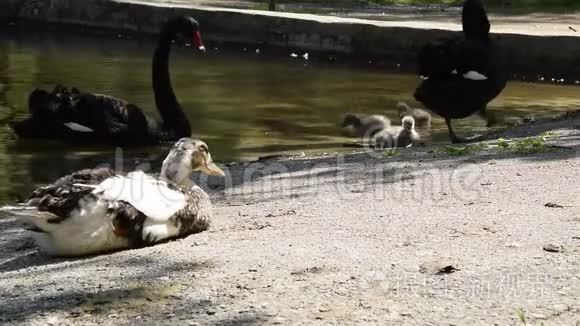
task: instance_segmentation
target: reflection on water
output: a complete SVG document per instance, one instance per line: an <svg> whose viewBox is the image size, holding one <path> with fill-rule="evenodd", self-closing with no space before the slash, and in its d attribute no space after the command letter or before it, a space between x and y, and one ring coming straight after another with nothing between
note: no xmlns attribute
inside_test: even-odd
<svg viewBox="0 0 580 326"><path fill-rule="evenodd" d="M373 71L352 70L335 67L319 67L314 63L290 57L276 60L268 59L251 48L243 55L229 55L212 49L206 56L197 55L189 48L174 51L171 64L174 88L191 121L195 136L207 141L215 158L223 162L282 152L332 152L344 150L340 144L353 141L340 135L339 122L345 112L382 113L395 118L395 102L406 101L413 105L412 93L418 82L417 76ZM0 162L0 203L13 198L35 184L50 181L72 170L113 162L114 149L107 149L15 140L5 122L26 116L26 103L29 92L36 87L51 87L57 83L99 93L105 93L128 100L156 115L150 79L151 54L154 44L151 40L142 41L111 39L99 37L84 38L51 34L5 32L0 33ZM580 102L578 87L515 83L509 84L503 95L491 104L491 109L507 120L527 114L542 115L577 107ZM124 156L132 158L126 169L142 161L153 161L156 165L166 152L167 146L127 151ZM434 140L446 140L446 131L443 121L437 118L434 122ZM459 121L460 130L469 130L484 124L476 118Z"/></svg>

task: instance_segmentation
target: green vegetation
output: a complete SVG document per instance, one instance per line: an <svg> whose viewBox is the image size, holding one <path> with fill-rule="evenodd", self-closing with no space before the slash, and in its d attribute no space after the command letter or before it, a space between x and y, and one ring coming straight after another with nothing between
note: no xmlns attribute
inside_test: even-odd
<svg viewBox="0 0 580 326"><path fill-rule="evenodd" d="M528 137L530 138L525 138L515 142L511 147L515 153L523 154L527 154L538 153L546 151L547 149L544 137Z"/></svg>
<svg viewBox="0 0 580 326"><path fill-rule="evenodd" d="M509 143L503 138L499 138L497 142L497 146L500 148L504 149L508 149L509 147Z"/></svg>
<svg viewBox="0 0 580 326"><path fill-rule="evenodd" d="M391 148L393 149L388 149L384 151L383 155L388 158L394 157L394 156L398 155L398 150L397 152L396 148Z"/></svg>
<svg viewBox="0 0 580 326"><path fill-rule="evenodd" d="M457 156L469 154L482 150L487 148L487 145L483 144L471 144L473 145L468 145L463 147L447 146L443 149L446 153L453 156Z"/></svg>
<svg viewBox="0 0 580 326"><path fill-rule="evenodd" d="M435 151L442 152L452 156L457 156L466 155L487 149L494 149L504 151L510 151L519 154L528 154L541 153L549 150L552 147L546 143L547 140L552 139L558 136L555 132L549 131L537 136L524 138L511 141L500 137L495 144L472 144L460 147L456 146L446 146Z"/></svg>
<svg viewBox="0 0 580 326"><path fill-rule="evenodd" d="M528 326L528 322L527 318L523 309L519 308L520 309L516 309L516 315L522 326ZM544 322L540 322L539 326L545 326ZM580 322L577 322L576 325L578 326Z"/></svg>
<svg viewBox="0 0 580 326"><path fill-rule="evenodd" d="M525 317L525 312L522 308L516 310L516 314L518 319L522 324L523 326L527 326L528 325L526 315Z"/></svg>
<svg viewBox="0 0 580 326"><path fill-rule="evenodd" d="M546 143L547 140L557 137L557 134L551 131L549 131L537 136L533 137L529 137L518 140L511 143L503 138L499 138L497 141L498 148L506 150L510 150L516 153L521 154L528 154L539 153L547 151L550 147Z"/></svg>

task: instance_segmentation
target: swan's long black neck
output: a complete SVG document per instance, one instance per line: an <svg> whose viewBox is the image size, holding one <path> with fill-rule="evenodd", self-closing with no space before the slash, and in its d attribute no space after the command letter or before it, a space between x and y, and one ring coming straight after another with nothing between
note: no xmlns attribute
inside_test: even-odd
<svg viewBox="0 0 580 326"><path fill-rule="evenodd" d="M462 14L462 21L463 31L466 37L469 38L476 39L487 42L489 41L490 23L485 9L481 0L466 0L463 7Z"/></svg>
<svg viewBox="0 0 580 326"><path fill-rule="evenodd" d="M190 137L191 133L191 128L189 122L178 101L174 93L171 82L169 68L169 56L173 37L172 33L164 32L162 34L153 58L152 78L156 105L162 119L164 131L168 133L170 138Z"/></svg>

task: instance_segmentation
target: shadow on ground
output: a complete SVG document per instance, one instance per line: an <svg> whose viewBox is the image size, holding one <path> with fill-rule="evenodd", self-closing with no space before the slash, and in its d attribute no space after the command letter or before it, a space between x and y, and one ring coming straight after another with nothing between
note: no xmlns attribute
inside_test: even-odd
<svg viewBox="0 0 580 326"><path fill-rule="evenodd" d="M70 260L49 258L38 254L29 259L29 265L23 264L2 269L4 279L12 278L15 286L12 290L4 288L0 293L10 304L5 304L0 307L0 321L9 322L23 322L33 317L42 316L47 313L66 312L68 317L73 319L88 314L103 317L113 313L119 313L125 310L137 315L148 315L163 314L164 304L171 300L183 301L172 313L174 317L178 315L180 307L188 307L180 313L187 317L193 311L204 311L213 306L212 301L193 298L189 299L179 293L184 289L200 281L190 276L213 269L213 264L209 261L193 262L181 261L171 263L147 256L128 257L109 255ZM91 280L90 273L108 273L108 279L97 282ZM33 267L24 273L4 273L8 271ZM22 282L22 278L27 278L28 282ZM42 266L40 270L32 266ZM179 278L179 283L173 282Z"/></svg>

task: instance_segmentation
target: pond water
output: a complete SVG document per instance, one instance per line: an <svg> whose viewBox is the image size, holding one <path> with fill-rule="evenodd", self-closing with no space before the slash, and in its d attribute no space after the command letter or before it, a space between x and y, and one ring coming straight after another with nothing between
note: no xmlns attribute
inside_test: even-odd
<svg viewBox="0 0 580 326"><path fill-rule="evenodd" d="M264 155L284 153L313 153L346 151L344 144L356 141L344 136L339 124L345 112L377 113L396 118L395 104L400 100L416 106L411 94L419 81L418 76L375 69L350 69L342 65L316 64L316 57L309 60L287 56L275 58L269 57L253 48L232 53L211 48L206 55L195 54L191 48L178 48L172 54L171 63L173 87L193 126L193 136L204 140L209 144L213 157L220 162L257 158ZM5 30L0 33L0 173L0 203L13 199L36 184L50 181L74 169L87 168L113 160L115 149L109 148L71 146L53 142L16 140L6 122L27 116L27 96L34 87L52 88L55 83L77 87L82 90L113 95L132 102L156 115L150 78L151 55L155 44L154 39L133 40L91 36L66 36L50 33L30 33ZM530 114L541 116L580 107L579 87L511 82L500 97L490 104L490 109L506 121ZM129 158L126 169L139 162L150 161L158 164L167 151L167 146L126 150L123 157ZM447 141L447 131L443 121L436 116L433 127L434 142ZM474 117L455 123L459 132L483 128L483 122Z"/></svg>

